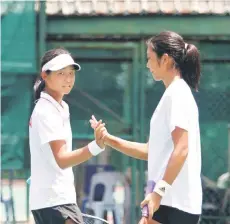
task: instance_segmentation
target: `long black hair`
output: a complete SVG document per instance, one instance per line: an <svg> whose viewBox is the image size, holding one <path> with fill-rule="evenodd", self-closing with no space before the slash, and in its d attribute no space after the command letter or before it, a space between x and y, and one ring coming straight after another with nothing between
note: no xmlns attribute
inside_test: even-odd
<svg viewBox="0 0 230 224"><path fill-rule="evenodd" d="M147 45L151 47L153 51L157 54L158 58L161 58L162 55L166 53L174 59L176 70L177 68L180 72L182 77L190 87L198 91L198 87L200 78L200 57L198 49L193 44L189 44L185 43L182 37L178 34L174 32L168 31L164 31L166 32L162 32L158 35L151 38L147 41Z"/></svg>
<svg viewBox="0 0 230 224"><path fill-rule="evenodd" d="M42 58L41 60L41 64L40 66L41 68L48 62L59 55L64 54L69 54L70 56L70 52L65 49L61 48L55 48L57 49L52 49L46 52ZM45 86L45 82L40 75L39 76L36 81L34 85L34 95L35 101L39 99L40 97L41 92L44 90ZM46 73L49 74L52 72L48 70Z"/></svg>

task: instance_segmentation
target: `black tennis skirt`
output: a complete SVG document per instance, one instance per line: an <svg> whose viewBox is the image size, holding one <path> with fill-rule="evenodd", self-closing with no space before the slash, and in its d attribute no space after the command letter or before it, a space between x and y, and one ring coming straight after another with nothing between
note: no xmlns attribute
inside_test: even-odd
<svg viewBox="0 0 230 224"><path fill-rule="evenodd" d="M67 219L71 219L72 220L77 224L84 224L80 209L78 207L76 204L64 204L66 205L61 205L45 208L31 211L33 215L35 223L38 224L64 224Z"/></svg>
<svg viewBox="0 0 230 224"><path fill-rule="evenodd" d="M180 210L172 207L161 205L159 209L155 212L153 216L153 220L163 224L197 224L199 223L200 215L191 214Z"/></svg>

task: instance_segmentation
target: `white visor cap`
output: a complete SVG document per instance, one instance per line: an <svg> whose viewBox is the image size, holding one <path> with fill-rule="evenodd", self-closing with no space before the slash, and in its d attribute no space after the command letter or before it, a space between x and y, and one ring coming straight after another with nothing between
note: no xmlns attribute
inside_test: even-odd
<svg viewBox="0 0 230 224"><path fill-rule="evenodd" d="M78 72L81 68L79 64L75 63L72 57L68 54L61 54L46 63L42 68L42 72L49 71L47 70L53 71L57 71L66 67L70 65L73 65Z"/></svg>

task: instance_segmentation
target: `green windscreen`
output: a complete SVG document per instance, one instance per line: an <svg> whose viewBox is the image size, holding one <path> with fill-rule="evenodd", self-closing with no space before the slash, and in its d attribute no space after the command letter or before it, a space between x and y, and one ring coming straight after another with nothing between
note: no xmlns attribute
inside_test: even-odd
<svg viewBox="0 0 230 224"><path fill-rule="evenodd" d="M35 12L34 5L35 1L15 1L10 0L1 2L1 68L2 72L11 72L19 74L30 74L36 72L36 29Z"/></svg>

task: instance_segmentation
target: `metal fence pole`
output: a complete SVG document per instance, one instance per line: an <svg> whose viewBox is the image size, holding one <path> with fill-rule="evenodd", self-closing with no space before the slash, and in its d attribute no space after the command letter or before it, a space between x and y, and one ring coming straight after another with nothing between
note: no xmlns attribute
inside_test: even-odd
<svg viewBox="0 0 230 224"><path fill-rule="evenodd" d="M144 72L144 68L146 63L146 50L145 41L146 40L142 39L140 45L140 52L141 56L140 63L141 61L141 66L140 89L140 136L141 142L146 142L146 135L145 137L146 131L146 123L145 125L146 119L146 100L145 85L146 77ZM144 188L146 183L145 174L145 161L140 161L140 187L141 195L140 193L141 199L140 197L141 200L144 199Z"/></svg>
<svg viewBox="0 0 230 224"><path fill-rule="evenodd" d="M230 189L230 123L228 126L228 173L229 175L228 186Z"/></svg>
<svg viewBox="0 0 230 224"><path fill-rule="evenodd" d="M39 33L39 46L38 51L39 49L38 54L40 59L46 50L46 0L45 1L41 1L39 2L40 6L39 17L39 25L38 29Z"/></svg>
<svg viewBox="0 0 230 224"><path fill-rule="evenodd" d="M134 50L133 65L134 63L133 70L133 84L132 88L133 98L132 100L133 104L133 132L134 140L137 141L139 140L138 129L138 83L138 75L139 71L138 58L138 52L136 47ZM136 184L137 184L136 180L137 168L137 159L133 158L132 158L131 162L132 178L131 200L131 223L135 223L137 222L136 209L136 198L137 188Z"/></svg>

